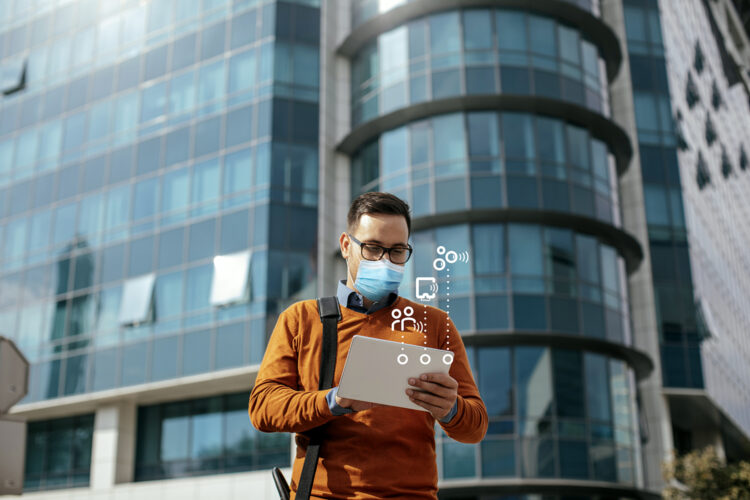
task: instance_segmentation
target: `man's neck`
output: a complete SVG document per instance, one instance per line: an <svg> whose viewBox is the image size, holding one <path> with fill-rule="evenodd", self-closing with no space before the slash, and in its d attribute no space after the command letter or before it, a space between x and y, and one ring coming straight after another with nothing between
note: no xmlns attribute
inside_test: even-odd
<svg viewBox="0 0 750 500"><path fill-rule="evenodd" d="M351 280L352 279L348 277L347 279L346 286L351 289L356 291L361 295L362 295L363 305L366 309L368 309L372 306L373 302L373 301L369 299L355 289L354 284Z"/></svg>

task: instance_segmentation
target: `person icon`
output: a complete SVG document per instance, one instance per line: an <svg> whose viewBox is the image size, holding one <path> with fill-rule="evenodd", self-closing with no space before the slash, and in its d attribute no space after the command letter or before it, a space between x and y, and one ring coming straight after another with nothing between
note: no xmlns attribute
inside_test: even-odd
<svg viewBox="0 0 750 500"><path fill-rule="evenodd" d="M417 327L417 323L416 319L412 317L414 313L412 306L408 306L404 308L403 312L399 309L394 309L392 312L392 317L394 320L391 327L392 331L395 331L395 327L397 323L401 322L400 331L404 331L405 327L405 322L410 321L413 323L415 328Z"/></svg>

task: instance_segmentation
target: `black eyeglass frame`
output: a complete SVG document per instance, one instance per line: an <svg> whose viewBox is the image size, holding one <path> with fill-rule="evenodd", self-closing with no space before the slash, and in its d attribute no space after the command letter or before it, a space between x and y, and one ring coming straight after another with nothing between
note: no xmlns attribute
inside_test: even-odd
<svg viewBox="0 0 750 500"><path fill-rule="evenodd" d="M361 257L366 260L371 261L380 261L387 252L390 261L395 264L401 265L407 263L413 253L413 249L410 244L405 247L401 246L393 247L385 247L372 243L364 243L359 240L349 233L346 234L349 238L360 246ZM391 257L390 250L407 250L408 254L406 258L403 262L394 262ZM369 259L364 256L364 250L365 246L378 248L381 252L378 259Z"/></svg>

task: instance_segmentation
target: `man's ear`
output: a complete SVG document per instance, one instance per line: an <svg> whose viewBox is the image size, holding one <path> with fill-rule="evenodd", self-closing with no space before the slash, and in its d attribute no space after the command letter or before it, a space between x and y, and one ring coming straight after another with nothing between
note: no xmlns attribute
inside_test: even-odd
<svg viewBox="0 0 750 500"><path fill-rule="evenodd" d="M342 232L340 236L339 243L340 241L340 251L343 258L346 259L348 255L350 245L350 241L347 237L346 232Z"/></svg>

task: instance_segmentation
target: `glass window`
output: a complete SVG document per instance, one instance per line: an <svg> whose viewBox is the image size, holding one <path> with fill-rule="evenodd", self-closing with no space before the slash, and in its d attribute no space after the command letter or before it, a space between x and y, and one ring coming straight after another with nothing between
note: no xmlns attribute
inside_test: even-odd
<svg viewBox="0 0 750 500"><path fill-rule="evenodd" d="M184 334L183 342L183 374L188 375L206 372L210 370L211 335L209 330L202 330ZM247 424L247 417L244 423Z"/></svg>
<svg viewBox="0 0 750 500"><path fill-rule="evenodd" d="M224 52L226 28L225 22L221 22L204 29L201 35L201 59L204 60L214 57Z"/></svg>
<svg viewBox="0 0 750 500"><path fill-rule="evenodd" d="M588 460L589 454L587 442L576 441L561 439L559 442L559 454L565 459L560 461L560 475L564 478L588 478Z"/></svg>
<svg viewBox="0 0 750 500"><path fill-rule="evenodd" d="M524 419L530 417L551 416L553 411L552 378L549 349L538 347L516 347L515 352L515 361L516 399L519 418Z"/></svg>
<svg viewBox="0 0 750 500"><path fill-rule="evenodd" d="M158 136L141 142L138 145L136 164L136 173L141 174L153 171L158 169L162 166L161 143L162 136Z"/></svg>
<svg viewBox="0 0 750 500"><path fill-rule="evenodd" d="M51 216L51 212L40 212L31 217L29 240L29 251L32 253L48 247L50 240Z"/></svg>
<svg viewBox="0 0 750 500"><path fill-rule="evenodd" d="M139 276L151 272L153 268L154 236L150 235L137 239L131 240L130 244L128 274L130 277Z"/></svg>
<svg viewBox="0 0 750 500"><path fill-rule="evenodd" d="M183 261L184 235L185 229L181 227L179 228L163 232L159 236L159 242L158 265L158 269L166 269L181 264Z"/></svg>
<svg viewBox="0 0 750 500"><path fill-rule="evenodd" d="M225 137L226 147L229 148L251 140L253 133L252 127L253 123L253 106L250 105L227 112L226 118Z"/></svg>
<svg viewBox="0 0 750 500"><path fill-rule="evenodd" d="M216 224L214 219L210 219L192 225L190 227L189 246L188 250L189 254L188 258L191 262L197 260L203 259L214 255Z"/></svg>
<svg viewBox="0 0 750 500"><path fill-rule="evenodd" d="M493 439L481 441L482 473L483 476L512 476L516 475L515 468L515 440L509 439Z"/></svg>
<svg viewBox="0 0 750 500"><path fill-rule="evenodd" d="M204 460L222 455L222 448L223 442L222 435L223 431L222 424L223 416L221 412L222 406L222 399L218 397L214 397L201 400L194 401L192 405L193 415L191 419L191 433L192 439L191 444L190 457L194 460L199 459Z"/></svg>
<svg viewBox="0 0 750 500"><path fill-rule="evenodd" d="M120 309L118 319L121 324L137 324L148 320L151 314L153 290L155 279L155 274L149 274L127 280L124 284Z"/></svg>
<svg viewBox="0 0 750 500"><path fill-rule="evenodd" d="M491 15L489 10L465 10L463 14L464 48L467 50L484 49L489 49L492 45L492 38Z"/></svg>
<svg viewBox="0 0 750 500"><path fill-rule="evenodd" d="M255 85L256 81L256 53L255 49L251 49L242 53L234 55L230 60L229 65L229 92L234 93L239 91L252 89Z"/></svg>
<svg viewBox="0 0 750 500"><path fill-rule="evenodd" d="M144 81L146 81L157 78L165 74L167 67L167 61L168 45L163 45L148 52L144 56L145 60Z"/></svg>
<svg viewBox="0 0 750 500"><path fill-rule="evenodd" d="M510 257L510 264L512 273L520 275L529 275L538 276L543 274L543 270L541 236L539 228L535 226L512 224L508 226L509 233L508 237Z"/></svg>
<svg viewBox="0 0 750 500"><path fill-rule="evenodd" d="M554 377L555 394L558 417L584 418L584 379L582 353L578 351L563 349L555 349L553 353Z"/></svg>
<svg viewBox="0 0 750 500"><path fill-rule="evenodd" d="M196 42L197 36L195 32L178 39L173 43L172 50L172 71L177 71L191 65L195 62L196 50ZM188 2L182 1L177 4L182 5Z"/></svg>
<svg viewBox="0 0 750 500"><path fill-rule="evenodd" d="M129 146L127 147L113 151L110 155L110 174L109 183L112 184L128 179L132 175L132 171L134 155L134 146Z"/></svg>
<svg viewBox="0 0 750 500"><path fill-rule="evenodd" d="M318 88L319 84L319 50L317 46L299 44L295 44L293 50L293 67L294 83L298 85Z"/></svg>
<svg viewBox="0 0 750 500"><path fill-rule="evenodd" d="M164 176L163 185L162 207L161 208L162 212L169 213L179 211L184 209L188 206L190 189L189 188L190 180L188 168L183 168L178 170L170 172Z"/></svg>
<svg viewBox="0 0 750 500"><path fill-rule="evenodd" d="M68 151L75 150L81 146L86 136L86 112L80 112L68 117L65 121L65 132L63 142L63 150Z"/></svg>
<svg viewBox="0 0 750 500"><path fill-rule="evenodd" d="M156 281L154 304L155 316L159 319L172 317L182 313L183 281L182 271L159 276Z"/></svg>
<svg viewBox="0 0 750 500"><path fill-rule="evenodd" d="M224 175L223 183L224 181L223 193L226 195L249 190L252 186L253 150L249 148L225 156Z"/></svg>
<svg viewBox="0 0 750 500"><path fill-rule="evenodd" d="M498 10L496 13L496 22L499 48L503 50L526 51L527 47L526 36L526 17L524 13L511 11Z"/></svg>
<svg viewBox="0 0 750 500"><path fill-rule="evenodd" d="M59 207L55 213L55 225L53 243L56 247L69 243L73 240L76 228L75 224L76 222L77 203L72 203L67 205ZM6 238L10 236L6 231Z"/></svg>
<svg viewBox="0 0 750 500"><path fill-rule="evenodd" d="M120 96L117 100L115 105L114 124L114 132L121 132L131 130L136 127L138 115L138 92L131 92Z"/></svg>
<svg viewBox="0 0 750 500"><path fill-rule="evenodd" d="M221 220L221 231L219 243L219 253L224 254L233 253L248 248L249 224L249 214L247 210L244 210L224 215ZM262 241L266 241L268 230L264 228L267 223L268 215L263 217L263 208L256 208L255 212L256 216L254 227L255 234L263 237Z"/></svg>
<svg viewBox="0 0 750 500"><path fill-rule="evenodd" d="M198 105L204 104L224 96L225 90L225 78L224 61L220 60L210 65L201 68L198 77Z"/></svg>
<svg viewBox="0 0 750 500"><path fill-rule="evenodd" d="M216 341L216 356L215 369L221 369L243 365L243 356L245 351L244 344L244 323L241 322L228 325L224 325L217 328Z"/></svg>
<svg viewBox="0 0 750 500"><path fill-rule="evenodd" d="M116 387L117 349L115 348L95 352L92 368L91 381L91 390L97 391L109 389Z"/></svg>
<svg viewBox="0 0 750 500"><path fill-rule="evenodd" d="M187 271L186 296L185 310L189 312L206 309L210 307L210 295L212 275L212 266L206 265L192 268Z"/></svg>
<svg viewBox="0 0 750 500"><path fill-rule="evenodd" d="M165 461L182 460L188 458L189 428L190 422L189 409L189 405L185 403L175 403L163 406L162 413L161 444L161 459Z"/></svg>
<svg viewBox="0 0 750 500"><path fill-rule="evenodd" d="M382 149L381 158L381 177L386 177L406 169L408 165L408 139L407 128L402 127L385 133L381 137L381 145Z"/></svg>
<svg viewBox="0 0 750 500"><path fill-rule="evenodd" d="M100 283L107 283L121 279L124 274L125 248L125 244L120 244L102 249L102 257L100 275L99 274Z"/></svg>
<svg viewBox="0 0 750 500"><path fill-rule="evenodd" d="M540 160L547 162L558 164L565 164L565 147L563 129L563 124L558 120L540 117L536 120L538 136L544 139L539 141L538 147ZM561 170L559 178L565 178L564 169L559 169Z"/></svg>
<svg viewBox="0 0 750 500"><path fill-rule="evenodd" d="M213 153L219 149L221 126L221 117L215 117L203 121L196 124L194 140L194 155L197 157Z"/></svg>
<svg viewBox="0 0 750 500"><path fill-rule="evenodd" d="M158 200L159 178L154 177L139 182L135 185L133 207L133 220L137 220L154 215L158 204Z"/></svg>
<svg viewBox="0 0 750 500"><path fill-rule="evenodd" d="M529 15L529 22L531 51L540 54L553 58L557 57L556 56L555 22L550 19L533 15Z"/></svg>
<svg viewBox="0 0 750 500"><path fill-rule="evenodd" d="M104 226L105 231L117 228L127 224L129 218L130 206L130 185L125 185L108 191L106 198L106 212Z"/></svg>
<svg viewBox="0 0 750 500"><path fill-rule="evenodd" d="M123 347L122 349L121 368L122 372L121 379L121 385L125 386L142 383L146 381L146 375L148 371L147 359L148 351L148 342L141 342L139 343Z"/></svg>
<svg viewBox="0 0 750 500"><path fill-rule="evenodd" d="M503 140L505 147L505 154L507 158L523 159L534 158L536 150L532 119L530 115L515 113L502 113Z"/></svg>
<svg viewBox="0 0 750 500"><path fill-rule="evenodd" d="M430 44L432 55L444 53L457 52L461 50L460 24L458 12L449 12L441 14L433 15L429 17L430 31Z"/></svg>
<svg viewBox="0 0 750 500"><path fill-rule="evenodd" d="M434 159L435 163L465 158L466 154L465 136L464 131L463 115L459 114L452 114L434 118L432 121L434 133Z"/></svg>
<svg viewBox="0 0 750 500"><path fill-rule="evenodd" d="M446 479L468 477L473 477L476 475L475 468L475 453L476 445L457 442L448 439L444 439L442 448L443 454L443 473L442 477Z"/></svg>
<svg viewBox="0 0 750 500"><path fill-rule="evenodd" d="M192 196L191 203L201 205L216 199L219 197L219 180L220 172L218 159L213 159L197 164L193 167Z"/></svg>
<svg viewBox="0 0 750 500"><path fill-rule="evenodd" d="M89 242L94 241L98 241L98 234L103 230L102 226L104 219L104 201L103 197L100 193L99 195L89 196L81 201L80 220L79 219L78 233L87 238Z"/></svg>
<svg viewBox="0 0 750 500"><path fill-rule="evenodd" d="M469 113L467 118L468 122L469 140L469 152L471 157L495 157L499 156L499 139L498 132L497 113L487 112L485 113Z"/></svg>
<svg viewBox="0 0 750 500"><path fill-rule="evenodd" d="M185 127L171 132L166 136L165 157L165 163L167 167L187 160L189 156L190 146L190 127Z"/></svg>
<svg viewBox="0 0 750 500"><path fill-rule="evenodd" d="M110 131L111 111L112 103L110 100L106 100L93 105L89 113L89 121L90 125L88 137L89 141L95 141L109 135Z"/></svg>
<svg viewBox="0 0 750 500"><path fill-rule="evenodd" d="M226 255L221 255L214 257L214 271L211 288L211 305L218 306L228 305L232 303L247 300L249 286L249 270L251 255L251 251L247 251Z"/></svg>
<svg viewBox="0 0 750 500"><path fill-rule="evenodd" d="M597 242L594 237L580 235L576 235L577 259L578 274L580 279L597 284L599 283L599 270L600 268L598 260Z"/></svg>
<svg viewBox="0 0 750 500"><path fill-rule="evenodd" d="M253 9L241 15L232 17L231 34L231 48L234 49L253 42L256 38L256 16L257 10Z"/></svg>
<svg viewBox="0 0 750 500"><path fill-rule="evenodd" d="M647 218L649 225L657 225L668 226L670 223L669 211L666 192L662 185L650 184L644 184L644 193Z"/></svg>
<svg viewBox="0 0 750 500"><path fill-rule="evenodd" d="M607 421L611 421L611 414L609 384L609 379L607 369L607 360L605 356L588 353L584 353L584 358L587 406L588 412L588 418L596 420Z"/></svg>
<svg viewBox="0 0 750 500"><path fill-rule="evenodd" d="M175 377L177 376L177 364L180 340L179 335L165 338L158 338L154 340L151 364L151 380L162 380Z"/></svg>
<svg viewBox="0 0 750 500"><path fill-rule="evenodd" d="M510 416L514 415L512 396L513 392L511 374L510 348L486 347L479 349L479 387L490 418L500 416Z"/></svg>
<svg viewBox="0 0 750 500"><path fill-rule="evenodd" d="M563 293L567 295L571 295L573 288L573 282L575 279L575 257L573 245L573 235L571 231L563 229L549 228L545 228L545 246L546 274L551 275L554 281L553 285L555 293Z"/></svg>
<svg viewBox="0 0 750 500"><path fill-rule="evenodd" d="M472 229L473 231L473 249L474 271L476 275L489 274L497 274L505 272L504 226L499 224L475 224Z"/></svg>
<svg viewBox="0 0 750 500"><path fill-rule="evenodd" d="M195 105L196 94L195 81L195 71L189 71L181 75L177 76L171 80L171 85L169 101L169 110L170 114L177 115L191 110Z"/></svg>
<svg viewBox="0 0 750 500"><path fill-rule="evenodd" d="M165 113L166 97L166 82L161 82L143 90L142 96L140 120L141 123L146 122L159 117Z"/></svg>
<svg viewBox="0 0 750 500"><path fill-rule="evenodd" d="M560 53L563 60L577 65L581 65L580 44L580 39L579 34L576 30L560 25L558 28L558 37L560 49Z"/></svg>

